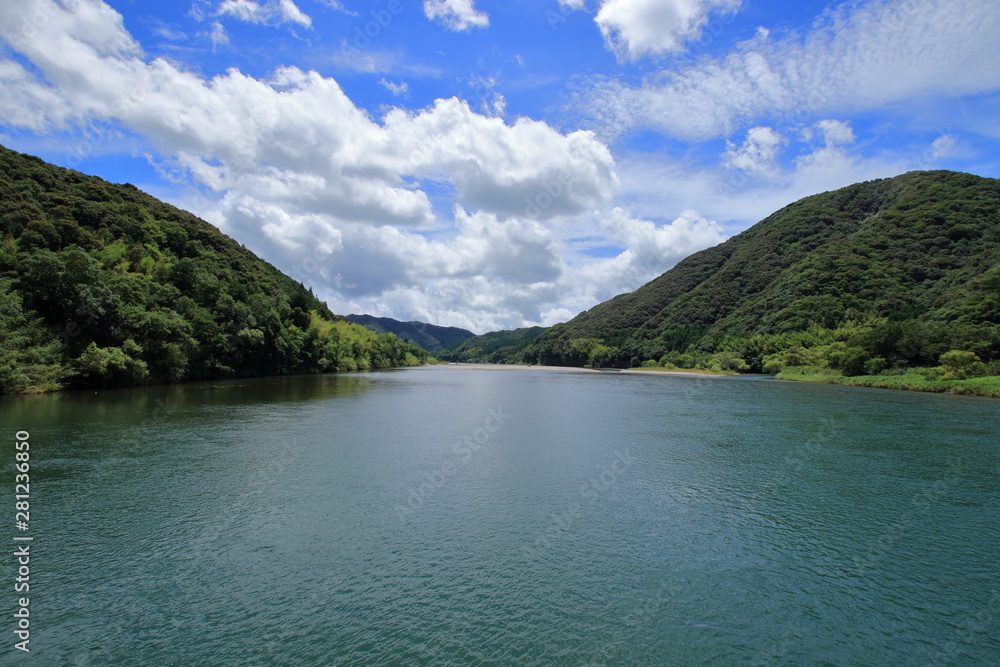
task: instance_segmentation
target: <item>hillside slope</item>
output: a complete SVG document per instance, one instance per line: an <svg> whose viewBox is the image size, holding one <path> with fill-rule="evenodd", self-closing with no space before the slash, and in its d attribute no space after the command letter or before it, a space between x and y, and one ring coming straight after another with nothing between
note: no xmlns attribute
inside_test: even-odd
<svg viewBox="0 0 1000 667"><path fill-rule="evenodd" d="M441 359L454 362L469 363L501 363L510 362L517 353L535 341L548 328L540 327L533 327L513 330L508 330L492 332L470 338L450 349L441 352L436 355Z"/></svg>
<svg viewBox="0 0 1000 667"><path fill-rule="evenodd" d="M473 332L456 327L444 327L417 321L404 322L390 318L378 317L365 314L351 314L346 316L347 320L366 327L378 333L391 333L402 339L406 340L430 352L435 352L458 345L465 340L476 336Z"/></svg>
<svg viewBox="0 0 1000 667"><path fill-rule="evenodd" d="M572 365L634 366L673 355L721 355L722 359L739 358L752 370L762 370L767 356L793 348L808 348L840 343L895 366L936 363L938 356L951 349L973 350L984 361L1000 359L1000 181L961 173L933 170L868 182L805 198L784 208L744 232L715 247L696 253L634 292L615 297L540 335L535 342L512 352L504 361Z"/></svg>
<svg viewBox="0 0 1000 667"><path fill-rule="evenodd" d="M305 287L267 263L205 221L158 200L128 184L116 185L0 147L0 393L48 390L65 386L118 386L209 378L361 369L420 363L427 353L392 336L379 336L334 314Z"/></svg>

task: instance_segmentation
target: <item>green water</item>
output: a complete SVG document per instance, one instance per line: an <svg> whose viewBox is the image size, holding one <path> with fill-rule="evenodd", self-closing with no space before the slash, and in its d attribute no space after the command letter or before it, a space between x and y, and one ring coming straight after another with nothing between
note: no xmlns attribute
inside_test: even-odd
<svg viewBox="0 0 1000 667"><path fill-rule="evenodd" d="M482 370L435 367L369 374L235 381L123 391L10 398L0 400L0 424L6 440L4 491L14 496L14 433L31 432L31 655L14 650L15 558L3 558L2 664L97 665L1000 665L1000 401L747 379L706 379L532 370ZM14 554L14 507L9 502L8 545Z"/></svg>

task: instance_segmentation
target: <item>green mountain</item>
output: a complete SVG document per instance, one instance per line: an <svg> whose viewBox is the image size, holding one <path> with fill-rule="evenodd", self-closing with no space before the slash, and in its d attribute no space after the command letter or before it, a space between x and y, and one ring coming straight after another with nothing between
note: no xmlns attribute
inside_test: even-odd
<svg viewBox="0 0 1000 667"><path fill-rule="evenodd" d="M455 327L448 327L438 326L417 321L404 322L390 318L377 317L369 315L352 314L345 316L347 320L366 327L377 333L391 333L430 352L435 352L458 345L465 340L476 335L470 331Z"/></svg>
<svg viewBox="0 0 1000 667"><path fill-rule="evenodd" d="M423 363L428 353L391 335L379 335L334 315L311 291L261 259L205 221L147 195L130 184L116 185L0 147L0 394L47 390L64 387L119 386L213 378L364 369Z"/></svg>
<svg viewBox="0 0 1000 667"><path fill-rule="evenodd" d="M482 335L469 338L451 349L437 353L438 357L443 360L468 363L508 363L521 351L527 346L535 342L547 329L543 327L533 327L514 330L490 332Z"/></svg>
<svg viewBox="0 0 1000 667"><path fill-rule="evenodd" d="M726 242L688 257L668 272L631 293L620 295L542 333L535 341L508 352L501 361L566 365L625 367L653 364L772 372L789 365L823 365L852 374L937 364L941 355L951 350L971 351L986 363L1000 360L1000 181L961 173L933 170L868 182L805 198L784 208Z"/></svg>

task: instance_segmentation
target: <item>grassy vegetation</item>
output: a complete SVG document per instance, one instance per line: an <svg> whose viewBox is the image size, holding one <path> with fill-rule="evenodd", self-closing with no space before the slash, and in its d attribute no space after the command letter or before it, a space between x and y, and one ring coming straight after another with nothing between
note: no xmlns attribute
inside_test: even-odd
<svg viewBox="0 0 1000 667"><path fill-rule="evenodd" d="M782 380L823 383L875 388L880 388L969 395L1000 398L1000 376L987 376L955 380L934 379L928 376L933 369L914 369L907 373L891 375L881 374L877 375L845 376L838 371L827 368L807 367L788 367L777 374L776 378Z"/></svg>

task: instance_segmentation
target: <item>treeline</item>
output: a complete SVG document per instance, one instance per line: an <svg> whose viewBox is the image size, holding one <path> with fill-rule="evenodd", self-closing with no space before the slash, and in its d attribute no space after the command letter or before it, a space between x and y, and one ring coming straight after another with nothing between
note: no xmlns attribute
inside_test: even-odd
<svg viewBox="0 0 1000 667"><path fill-rule="evenodd" d="M614 368L651 367L776 374L787 368L803 366L836 370L845 376L901 374L915 368L937 368L935 379L945 379L947 367L962 366L962 376L1000 375L1000 326L953 326L910 320L897 322L884 320L869 323L847 322L831 330L815 323L804 331L746 337L731 335L715 340L698 338L698 342L665 351L657 357L647 348L644 358L604 344L598 339L574 339L541 345L529 344L504 359L494 358L495 362Z"/></svg>
<svg viewBox="0 0 1000 667"><path fill-rule="evenodd" d="M50 390L66 387L110 387L230 377L368 369L426 363L428 353L391 335L378 335L335 315L307 288L285 275L206 222L137 190L134 186L113 184L0 147L0 394Z"/></svg>

